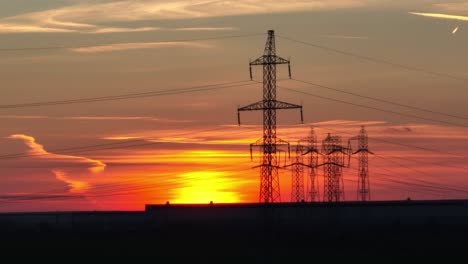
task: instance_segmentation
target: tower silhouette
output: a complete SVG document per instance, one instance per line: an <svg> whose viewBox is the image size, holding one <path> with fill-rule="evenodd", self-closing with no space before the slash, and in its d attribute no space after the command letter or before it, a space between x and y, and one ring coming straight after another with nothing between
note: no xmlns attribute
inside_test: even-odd
<svg viewBox="0 0 468 264"><path fill-rule="evenodd" d="M368 165L368 154L371 153L368 148L368 136L364 126L363 125L358 136L357 135L358 146L358 150L352 154L359 154L358 175L358 182L357 199L361 201L368 201L371 199L370 190L369 174Z"/></svg>
<svg viewBox="0 0 468 264"><path fill-rule="evenodd" d="M279 151L281 146L288 146L289 151L289 143L281 139L277 138L276 125L277 110L284 109L301 109L301 122L302 120L302 106L279 101L277 99L276 83L277 65L282 64L287 64L289 71L289 77L291 77L291 72L290 61L276 55L275 34L273 30L269 30L266 44L263 55L249 63L250 69L250 78L253 79L252 66L263 66L263 100L238 109L238 121L240 126L240 112L245 111L263 111L263 137L251 145L251 152L253 147L259 147L262 153L261 163L258 167L260 168L260 188L259 201L265 203L281 202L279 177L278 173L279 165Z"/></svg>

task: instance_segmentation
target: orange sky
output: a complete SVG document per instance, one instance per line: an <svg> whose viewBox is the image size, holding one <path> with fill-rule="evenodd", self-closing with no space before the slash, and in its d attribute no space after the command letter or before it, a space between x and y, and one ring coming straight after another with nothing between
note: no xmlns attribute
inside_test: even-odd
<svg viewBox="0 0 468 264"><path fill-rule="evenodd" d="M366 125L370 139L370 148L377 155L369 157L372 200L467 198L466 161L468 154L466 68L468 35L465 29L468 13L468 5L451 1L356 0L278 1L212 1L114 0L67 1L46 0L42 1L4 1L0 6L0 75L2 96L0 103L0 211L83 210L143 210L146 203L258 202L259 180L258 153L250 160L249 145L261 137L261 113L242 113L243 126L237 127L237 107L261 100L261 84L250 82L221 89L90 103L13 107L17 104L144 93L187 88L220 83L248 81L248 61L262 55L267 29L274 29L279 35L330 48L326 50L277 37L277 47L279 56L291 59L294 78L322 85L321 87L286 79L286 68L278 67L278 100L304 105L305 124L299 124L300 118L296 111L281 111L278 115L278 136L294 144L314 127L320 140L330 133L342 136L344 141L358 134L361 125ZM344 171L345 200L356 200L357 162L353 159L351 168ZM290 201L291 172L285 168L280 174L282 201ZM350 92L412 106L412 109L351 95ZM254 69L254 79L261 82L261 69ZM323 175L319 168L319 191L323 191ZM341 50L364 55L358 58L334 50ZM338 93L323 86L341 89L346 93ZM251 34L255 36L236 38L230 37ZM60 47L49 49L34 49L41 47ZM213 39L221 36L232 36L224 39Z"/></svg>
<svg viewBox="0 0 468 264"><path fill-rule="evenodd" d="M2 163L10 165L10 169L18 166L25 167L21 171L36 171L34 175L23 175L25 180L32 179L39 182L37 188L29 187L30 192L21 191L9 193L10 201L3 209L30 210L30 203L39 203L41 210L65 210L70 207L83 210L142 210L145 203L171 203L247 202L258 202L259 170L251 168L259 163L258 153L254 151L254 160L250 161L249 144L261 130L258 126L237 127L226 126L213 129L197 130L188 133L177 131L163 131L164 137L143 141L147 146L102 150L76 155L61 155L50 153L31 137L19 135L11 136L11 140L38 155ZM431 125L394 126L381 122L366 122L370 138L370 148L377 154L370 157L370 168L372 195L373 200L404 199L408 197L426 199L466 197L463 158L422 150L416 150L380 141L403 143L425 147L427 141L443 143L448 142L447 135L454 129ZM358 121L333 121L313 124L321 140L328 133L338 133L343 136L344 142L359 131ZM356 200L357 161L353 157L351 168L344 171L345 200ZM293 142L308 134L308 125L280 127L278 133ZM285 169L280 172L282 201L290 201L291 172ZM130 135L123 134L110 141L123 142L146 136L134 134ZM453 145L463 145L466 140L459 129L460 136L450 139ZM318 168L319 192L323 189L323 172ZM65 195L65 198L45 198L52 195ZM130 141L126 146L140 145L143 143ZM281 164L290 163L282 155ZM464 154L452 148L452 154ZM15 195L29 200L14 199ZM437 167L437 161L445 165ZM39 197L30 198L33 193Z"/></svg>

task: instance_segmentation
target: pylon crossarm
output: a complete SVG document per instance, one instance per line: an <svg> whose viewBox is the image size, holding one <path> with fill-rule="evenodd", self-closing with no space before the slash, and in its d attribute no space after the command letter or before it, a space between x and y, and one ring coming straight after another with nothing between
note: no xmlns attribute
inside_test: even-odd
<svg viewBox="0 0 468 264"><path fill-rule="evenodd" d="M300 105L293 104L276 100L275 102L274 100L274 109L301 109L304 108Z"/></svg>
<svg viewBox="0 0 468 264"><path fill-rule="evenodd" d="M238 108L238 112L245 111L249 111L264 110L265 108L265 106L264 101L260 101L240 108Z"/></svg>
<svg viewBox="0 0 468 264"><path fill-rule="evenodd" d="M285 102L275 100L269 101L264 101L262 100L246 106L239 108L238 107L238 112L243 111L251 111L266 110L270 110L277 109L275 110L284 109L302 109L302 106Z"/></svg>
<svg viewBox="0 0 468 264"><path fill-rule="evenodd" d="M313 168L315 168L327 165L331 165L340 167L344 167L342 168L346 167L345 165L334 162L324 162L326 163L318 164Z"/></svg>
<svg viewBox="0 0 468 264"><path fill-rule="evenodd" d="M301 154L303 155L307 155L311 153L315 153L319 155L325 155L321 153L316 149L314 148L312 149L310 149L304 153Z"/></svg>
<svg viewBox="0 0 468 264"><path fill-rule="evenodd" d="M347 152L346 152L343 150L347 148L341 148L339 149L335 149L327 153L326 154L326 155L330 155L338 152L346 155L347 154L349 153Z"/></svg>
<svg viewBox="0 0 468 264"><path fill-rule="evenodd" d="M374 155L376 154L372 152L367 149L360 149L352 153L353 155L363 152L368 153Z"/></svg>
<svg viewBox="0 0 468 264"><path fill-rule="evenodd" d="M294 163L283 166L285 168L293 166L302 166L310 168L315 168L314 166L308 165L301 162L298 163L297 161L296 163Z"/></svg>
<svg viewBox="0 0 468 264"><path fill-rule="evenodd" d="M277 138L276 141L276 145L288 145L289 147L290 143L289 142L284 140L280 138Z"/></svg>
<svg viewBox="0 0 468 264"><path fill-rule="evenodd" d="M251 66L265 65L274 64L289 64L290 62L290 61L275 55L262 55L262 56L256 59L251 62L250 63Z"/></svg>

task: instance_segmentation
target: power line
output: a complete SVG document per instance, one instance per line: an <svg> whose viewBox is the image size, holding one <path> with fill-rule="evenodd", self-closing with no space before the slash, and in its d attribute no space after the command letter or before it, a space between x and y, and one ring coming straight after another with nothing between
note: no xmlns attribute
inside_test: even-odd
<svg viewBox="0 0 468 264"><path fill-rule="evenodd" d="M222 83L188 87L186 88L172 89L153 91L138 93L134 93L111 96L92 97L73 99L66 100L48 101L16 104L0 105L0 109L12 109L16 108L37 107L73 104L88 103L108 101L123 100L139 98L152 97L181 94L198 92L205 91L224 89L229 88L247 86L252 85L252 82L248 81L236 81L234 82L228 82Z"/></svg>
<svg viewBox="0 0 468 264"><path fill-rule="evenodd" d="M369 140L373 140L382 142L394 145L403 146L409 148L421 150L440 154L455 156L463 158L468 158L468 156L447 152L442 151L440 150L428 148L410 144L406 144L389 140L382 139L378 138L369 137ZM342 133L350 135L355 135L348 132L343 131L334 129L327 127L326 129L339 133ZM316 126L319 127L325 128L322 126ZM445 165L440 165L443 166Z"/></svg>
<svg viewBox="0 0 468 264"><path fill-rule="evenodd" d="M162 187L178 186L177 182L160 184L156 188L154 183L149 179L139 181L129 180L124 182L101 184L96 185L84 194L69 195L58 191L60 190L55 190L39 192L23 195L4 195L0 196L0 201L5 202L21 201L44 200L69 200L115 196L119 196L128 195L155 190ZM202 184L205 186L220 184L231 182L234 180L226 178ZM206 171L217 171L220 169L224 169L234 167L231 165L227 166L218 166ZM251 168L247 168L240 170L236 170L236 172L240 172L251 171ZM126 186L121 183L127 183L130 186ZM244 162L243 164L248 162Z"/></svg>
<svg viewBox="0 0 468 264"><path fill-rule="evenodd" d="M433 184L435 183L427 181L421 180L415 180L421 183L416 183L408 181L404 182L406 181L400 179L398 183L410 186L432 188L436 191L440 191L441 190L461 193L468 194L468 191L449 185ZM392 162L389 158L385 158L381 156L376 157L383 159L403 168L419 173L423 175L428 176L429 174L419 170L400 164L396 162ZM419 149L446 154L444 152L427 148L421 148ZM338 133L343 133L351 135L351 133L346 132L333 129L327 128L328 129ZM420 147L411 145L400 144L398 145L403 145L407 147L414 148L418 148ZM440 164L436 164L437 166L444 167L454 167L452 166L447 166ZM414 159L413 161L418 163L424 163ZM388 143L394 143L396 142L386 141ZM385 169L391 173L395 172ZM423 162L426 164L432 164L427 162ZM409 160L406 157L405 160ZM455 154L447 153L453 155Z"/></svg>
<svg viewBox="0 0 468 264"><path fill-rule="evenodd" d="M150 146L162 143L161 142L161 137L146 137L146 138L124 141L126 142L119 142L99 144L79 147L73 147L57 149L47 150L47 153L27 152L12 154L1 155L0 160L4 160L20 158L37 157L52 155L57 155L74 154L95 151L118 149L132 148L137 147ZM221 130L225 130L225 127L219 127L217 128L207 129L176 134L171 136L178 137L188 135L193 135L199 133L209 132ZM232 133L225 133L222 135L232 135L239 134L242 132L236 132ZM148 142L150 141L156 141L154 142ZM162 141L165 143L168 141ZM130 145L126 145L130 143Z"/></svg>
<svg viewBox="0 0 468 264"><path fill-rule="evenodd" d="M74 153L74 154L78 153L101 150L118 149L147 146L158 144L162 142L147 142L153 140L157 140L161 139L158 137L151 138L146 138L124 141L126 142L119 142L100 144L86 146L76 147L63 148L59 149L48 150L48 153L44 153L26 152L13 154L1 155L0 160L21 158L46 156L52 154L58 155L69 154ZM192 135L198 133L208 132L226 129L223 127L217 127L219 128L208 129L172 135L176 137L188 135ZM140 144L133 144L138 142ZM130 143L132 144L126 145Z"/></svg>
<svg viewBox="0 0 468 264"><path fill-rule="evenodd" d="M410 189L404 189L400 187L396 187L400 190L408 191L412 193L417 192L415 193L420 193L428 195L441 195L441 190L435 187L419 186L410 181L395 180L395 177L389 174L373 171L371 175L379 175L384 176L384 178L378 177L374 177L372 186L381 185L385 185L388 187L396 188L392 183L396 183L400 186L404 186ZM441 189L444 191L452 192L451 190ZM448 197L448 195L446 194L442 196ZM357 169L353 168L355 171L359 171ZM385 169L387 171L394 173L389 170ZM419 189L412 189L417 188ZM353 181L356 182L358 181Z"/></svg>
<svg viewBox="0 0 468 264"><path fill-rule="evenodd" d="M462 170L467 172L468 168L459 166L452 164L440 164L435 162L431 162L415 159L413 157L413 159L406 157L400 157L396 156L386 155L386 157L392 159L396 160L411 161L415 163L431 165L440 167L445 168L450 168Z"/></svg>
<svg viewBox="0 0 468 264"><path fill-rule="evenodd" d="M454 193L464 194L467 195L468 191L464 189L460 189L454 186L450 185L446 185L440 184L425 180L411 178L407 178L401 179L392 175L398 174L402 173L397 173L387 168L383 167L379 167L378 169L382 169L392 174L388 174L380 172L374 172L371 174L383 175L390 179L389 181L402 185L407 185L405 186L421 188L428 190L437 194L440 194L440 191L444 191ZM405 166L399 163L393 162L388 158L378 155L373 155L373 157L377 157L384 160L389 162L394 165L410 170L414 171L425 176L431 176L426 173L407 166ZM350 168L356 171L359 169L354 168ZM354 159L359 160L355 156Z"/></svg>
<svg viewBox="0 0 468 264"><path fill-rule="evenodd" d="M374 156L381 159L385 161L391 162L392 165L396 165L403 168L414 171L415 172L425 176L432 176L427 173L423 171L404 165L395 161L392 161L392 159L396 159L398 157L385 157L381 155L376 154L372 155ZM447 185L435 184L431 182L417 179L419 180L415 180L420 182L423 184L435 185L435 188L433 185L433 188L451 191L459 192L463 193L468 194L468 191L466 191L450 185ZM442 167L452 167L454 166L450 166L439 164L427 162L424 162L412 159L404 158L404 160L407 160L412 161L417 163L435 165ZM331 130L340 133L350 134L351 136L351 133L328 128ZM386 168L379 167L381 168L379 169L383 169L393 174L398 174ZM424 149L427 150L439 152L441 152L440 151L429 149ZM404 180L399 179L400 183L404 183ZM413 147L414 146L409 145L409 147ZM409 184L411 184L410 181ZM421 184L418 185L421 186Z"/></svg>
<svg viewBox="0 0 468 264"><path fill-rule="evenodd" d="M264 33L252 33L254 34L231 35L222 36L214 37L198 38L184 39L164 40L160 41L146 42L148 43L152 43L156 42L161 43L177 43L192 42L203 41L218 40L238 38L244 38L265 35ZM91 46L87 46L60 46L38 47L34 47L12 48L0 48L0 52L15 51L22 51L43 50L55 50L72 49L87 48L91 48L96 45ZM118 43L113 43L111 44L103 44L105 45L120 44Z"/></svg>
<svg viewBox="0 0 468 264"><path fill-rule="evenodd" d="M418 116L416 115L403 113L395 111L389 110L384 109L366 105L354 103L338 99L336 99L306 92L290 88L282 87L282 89L297 93L298 93L314 97L322 99L341 103L368 109L370 109L378 111L411 118L423 120L432 122L461 127L468 127L468 126L460 124L447 121L429 118Z"/></svg>
<svg viewBox="0 0 468 264"><path fill-rule="evenodd" d="M393 62L382 59L359 54L350 52L328 47L321 45L309 42L299 40L283 36L278 35L278 37L294 42L308 46L324 50L333 52L339 54L348 56L373 62L387 65L391 66L405 69L411 71L415 71L420 72L431 75L462 81L467 81L468 79L467 77L460 76L428 70L421 68Z"/></svg>
<svg viewBox="0 0 468 264"><path fill-rule="evenodd" d="M468 156L460 154L452 153L430 148L409 144L402 143L378 138L369 137L369 140L373 140L383 142L389 144L395 145L402 146L409 148L421 150L435 153L447 155L454 156L462 158L468 158ZM314 127L330 130L339 133L355 136L354 134L348 132L330 128L331 127L326 127L321 125L313 124ZM250 129L255 129L253 128L245 127L243 128ZM445 165L440 165L443 166Z"/></svg>
<svg viewBox="0 0 468 264"><path fill-rule="evenodd" d="M293 80L304 84L308 84L317 87L334 91L335 92L351 95L357 97L376 101L388 104L407 108L420 111L429 113L442 115L445 116L464 120L468 120L468 118L466 117L451 114L432 110L418 107L404 104L384 99L375 97L368 96L360 94L354 92L350 92L345 90L319 84L293 78L291 79Z"/></svg>
<svg viewBox="0 0 468 264"><path fill-rule="evenodd" d="M391 162L391 164L396 165L402 168L405 168L412 171L420 174L427 177L431 177L431 175L425 172L405 165L395 161L393 157L393 162L391 157L386 157L379 155L375 155L376 157L386 161ZM413 180L418 181L424 184L436 185L437 187L435 188L445 188L448 190L456 191L458 192L462 192L468 194L468 191L464 189L459 189L456 187L449 185L435 184L429 181L419 179L415 179ZM393 172L387 169L389 172L393 173Z"/></svg>

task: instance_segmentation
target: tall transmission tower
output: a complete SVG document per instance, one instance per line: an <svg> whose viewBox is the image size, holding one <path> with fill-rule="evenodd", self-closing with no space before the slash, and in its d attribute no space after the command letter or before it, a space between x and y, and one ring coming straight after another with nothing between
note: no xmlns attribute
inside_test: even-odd
<svg viewBox="0 0 468 264"><path fill-rule="evenodd" d="M289 74L291 78L291 72L290 61L282 58L276 55L275 35L273 30L269 30L266 44L263 55L250 63L250 77L253 78L252 71L252 66L263 66L263 100L238 109L238 119L240 126L240 111L263 111L263 137L251 145L251 152L253 147L259 147L262 152L262 157L261 164L257 167L260 167L260 191L259 198L260 202L266 203L281 202L278 170L279 166L279 147L287 145L289 149L289 143L277 138L276 129L276 110L285 109L301 109L301 122L303 119L302 106L283 102L276 100L277 95L276 90L276 75L277 65L282 64L288 64Z"/></svg>
<svg viewBox="0 0 468 264"><path fill-rule="evenodd" d="M294 158L294 162L291 166L292 177L291 196L291 202L300 202L305 201L305 197L304 174L304 168L305 164L303 162L303 146L298 142L296 146L296 149Z"/></svg>
<svg viewBox="0 0 468 264"><path fill-rule="evenodd" d="M346 150L342 145L342 140L340 136L333 136L329 133L326 138L322 142L322 150L324 161L323 165L324 167L324 201L329 202L338 202L344 200L343 170L343 167L345 167L345 156L348 154Z"/></svg>
<svg viewBox="0 0 468 264"><path fill-rule="evenodd" d="M360 131L359 136L352 138L358 140L358 150L352 154L359 154L358 181L357 199L360 201L368 201L371 199L370 190L370 186L368 164L368 153L374 154L368 150L368 135L366 131L364 126L362 126Z"/></svg>
<svg viewBox="0 0 468 264"><path fill-rule="evenodd" d="M307 192L307 199L312 202L318 201L319 197L318 196L318 179L316 171L318 164L318 159L320 152L317 146L317 138L313 127L312 127L308 136L300 140L301 144L305 145L306 151L303 155L308 154L308 158L307 163L309 179L310 184Z"/></svg>

